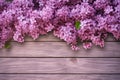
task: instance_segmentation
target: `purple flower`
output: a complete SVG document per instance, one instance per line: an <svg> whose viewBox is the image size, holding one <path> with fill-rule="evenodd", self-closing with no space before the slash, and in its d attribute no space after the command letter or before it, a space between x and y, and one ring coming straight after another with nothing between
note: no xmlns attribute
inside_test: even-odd
<svg viewBox="0 0 120 80"><path fill-rule="evenodd" d="M28 36L32 37L34 40L37 39L41 35L47 34L50 31L54 33L54 36L56 36L68 43L71 46L72 50L77 50L79 49L78 44L79 42L83 42L83 46L86 50L87 49L91 48L93 44L98 45L102 47L104 47L104 41L108 34L109 33L111 33L116 39L120 39L120 0L10 0L12 1L4 0L0 0L0 48L4 47L6 43L13 39L15 41L20 42L24 42L24 37Z"/></svg>

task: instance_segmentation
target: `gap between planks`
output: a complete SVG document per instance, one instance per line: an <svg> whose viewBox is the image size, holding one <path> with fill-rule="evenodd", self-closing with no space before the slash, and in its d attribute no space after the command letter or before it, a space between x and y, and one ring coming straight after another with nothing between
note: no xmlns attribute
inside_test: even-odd
<svg viewBox="0 0 120 80"><path fill-rule="evenodd" d="M65 75L67 74L63 75L54 74L56 75L47 74L49 75L41 74L37 74L39 75L33 74L22 74L24 75L20 74L0 74L0 80L99 80L97 79L102 80L119 80L120 79L120 75L79 75L81 74L77 75L73 75L75 74L69 75Z"/></svg>

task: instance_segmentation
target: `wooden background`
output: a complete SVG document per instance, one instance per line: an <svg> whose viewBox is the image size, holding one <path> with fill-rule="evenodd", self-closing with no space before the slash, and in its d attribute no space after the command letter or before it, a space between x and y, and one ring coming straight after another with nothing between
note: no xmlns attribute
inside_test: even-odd
<svg viewBox="0 0 120 80"><path fill-rule="evenodd" d="M104 48L100 48L96 46L95 45L92 49L88 50L83 49L81 45L81 50L77 51L72 51L68 45L64 42L51 35L51 32L50 34L40 37L38 40L34 41L32 39L28 38L24 41L27 41L23 44L17 43L13 41L12 42L12 48L10 49L1 49L0 52L0 80L120 80L120 41L113 40L115 39L111 37L109 37L106 41L105 46Z"/></svg>

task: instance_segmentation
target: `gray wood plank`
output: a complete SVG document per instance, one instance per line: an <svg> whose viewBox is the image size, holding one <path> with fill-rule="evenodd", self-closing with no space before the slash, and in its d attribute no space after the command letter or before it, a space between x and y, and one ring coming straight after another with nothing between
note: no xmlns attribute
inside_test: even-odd
<svg viewBox="0 0 120 80"><path fill-rule="evenodd" d="M58 37L54 36L51 32L45 35L39 35L41 36L37 39L35 41L46 42L48 42L51 41L49 42L53 41L57 42L55 41L62 42L64 41L62 39L61 41ZM112 42L115 41L113 42L117 41L112 35L109 35L105 41L107 42L111 42L112 40ZM26 41L34 41L34 40L30 37L26 37L25 40ZM118 42L119 41L120 41L119 39ZM13 41L14 41L14 40L13 39Z"/></svg>
<svg viewBox="0 0 120 80"><path fill-rule="evenodd" d="M46 34L48 35L43 35L41 36L37 39L35 41L39 41L43 42L46 41L44 42L55 41L62 42L64 41L59 38L51 34ZM106 38L105 41L106 42L112 42L119 41L120 43L120 40L116 40L113 36L108 36L107 40ZM34 41L31 37L27 37L26 36L25 41Z"/></svg>
<svg viewBox="0 0 120 80"><path fill-rule="evenodd" d="M38 75L37 73L37 75L31 74L33 75L27 74L28 75L24 74L23 75L21 74L0 74L0 80L120 80L120 75L73 75L75 74L69 75L51 75L47 74L49 75L42 74Z"/></svg>
<svg viewBox="0 0 120 80"><path fill-rule="evenodd" d="M82 45L80 46L80 50L78 51L72 51L70 47L64 42L26 42L23 44L19 44L15 42L12 42L12 48L10 49L1 49L0 52L0 57L120 57L120 42L107 42L105 43L105 47L103 48L101 48L94 46L92 49L88 50L83 49Z"/></svg>
<svg viewBox="0 0 120 80"><path fill-rule="evenodd" d="M49 33L45 35L40 35L38 39L34 40L30 37L28 36L25 37L25 41L30 42L28 41L33 41L34 43L34 41L47 42L55 41L56 43L56 41L61 42L62 41L63 43L63 40L61 40L55 36L51 33ZM114 41L116 41L112 38L108 39ZM13 39L12 41L14 41Z"/></svg>
<svg viewBox="0 0 120 80"><path fill-rule="evenodd" d="M120 58L75 58L77 59L73 58L0 58L0 73L120 73Z"/></svg>

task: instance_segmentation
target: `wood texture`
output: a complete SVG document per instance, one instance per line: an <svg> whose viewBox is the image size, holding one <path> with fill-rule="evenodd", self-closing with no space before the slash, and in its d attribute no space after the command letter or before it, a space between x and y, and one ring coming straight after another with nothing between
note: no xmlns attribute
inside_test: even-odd
<svg viewBox="0 0 120 80"><path fill-rule="evenodd" d="M109 58L111 59L105 58L2 58L4 59L0 59L0 73L120 73L120 59L114 58Z"/></svg>
<svg viewBox="0 0 120 80"><path fill-rule="evenodd" d="M43 74L26 74L28 75L24 74L20 75L22 74L0 74L0 80L120 80L120 75L76 75L72 74L70 75L59 75L55 74L57 75L53 75L47 74L49 75Z"/></svg>
<svg viewBox="0 0 120 80"><path fill-rule="evenodd" d="M58 38L52 35L54 34L50 33L46 35L42 35L37 39L35 41L47 42L57 42L55 41L59 42L63 41ZM31 37L27 37L26 36L25 41L29 42L27 41L34 41ZM110 38L110 40L115 40L111 38Z"/></svg>
<svg viewBox="0 0 120 80"><path fill-rule="evenodd" d="M55 36L51 33L50 33L46 35L42 35L37 39L35 41L47 42L54 42L52 41L59 42L63 42L63 40L61 40L57 37ZM105 41L108 42L119 41L120 43L120 40L116 40L112 35L109 35ZM34 41L31 37L27 37L26 36L25 41L29 42L27 41L31 42L29 41Z"/></svg>
<svg viewBox="0 0 120 80"><path fill-rule="evenodd" d="M105 46L104 48L100 48L95 46L91 49L90 50L86 50L82 48L82 44L80 47L80 50L78 51L72 51L68 45L62 40L52 35L52 33L47 34L49 35L40 36L40 38L34 41L29 37L26 38L24 44L20 44L13 41L12 42L12 48L10 49L0 49L0 80L120 80L120 40L116 40L110 35L105 41Z"/></svg>
<svg viewBox="0 0 120 80"><path fill-rule="evenodd" d="M82 45L80 46L80 50L78 51L72 51L70 47L71 46L69 46L64 42L25 42L25 43L21 45L15 42L13 42L12 45L12 49L4 49L0 50L0 57L120 57L120 42L107 42L105 43L105 47L103 48L98 47L94 46L91 50L87 50L83 49Z"/></svg>

